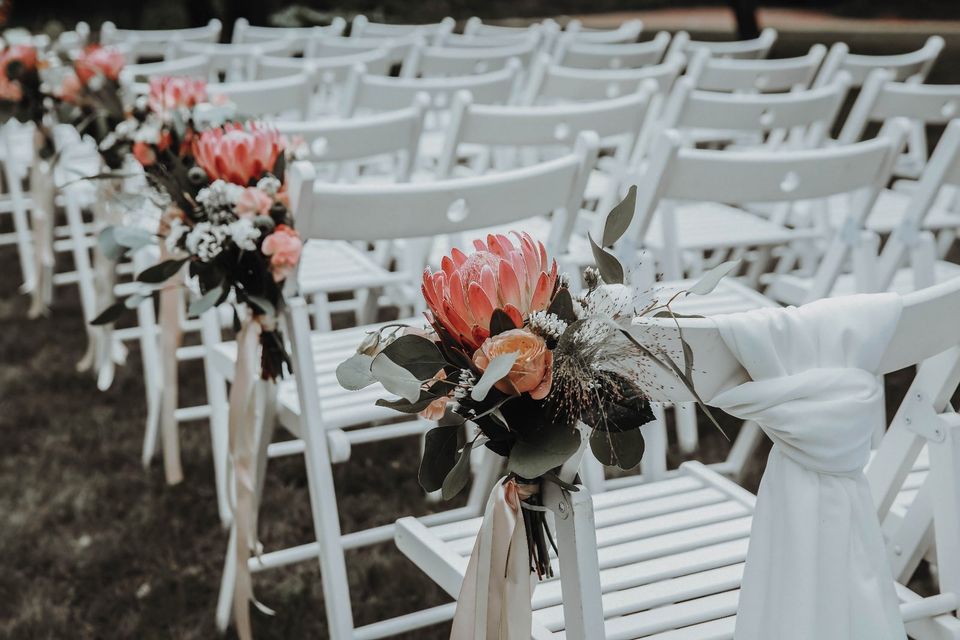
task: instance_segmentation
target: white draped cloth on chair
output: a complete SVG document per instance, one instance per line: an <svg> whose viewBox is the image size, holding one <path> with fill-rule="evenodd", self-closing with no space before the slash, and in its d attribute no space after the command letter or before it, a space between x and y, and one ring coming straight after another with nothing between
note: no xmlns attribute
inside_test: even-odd
<svg viewBox="0 0 960 640"><path fill-rule="evenodd" d="M903 303L895 293L828 299L797 308L765 309L715 318L723 339L753 380L721 393L709 402L736 417L757 421L774 443L758 493L734 636L738 640L899 640L906 637L876 510L863 470L869 458L871 438L884 415L883 382L874 373L897 324Z"/></svg>

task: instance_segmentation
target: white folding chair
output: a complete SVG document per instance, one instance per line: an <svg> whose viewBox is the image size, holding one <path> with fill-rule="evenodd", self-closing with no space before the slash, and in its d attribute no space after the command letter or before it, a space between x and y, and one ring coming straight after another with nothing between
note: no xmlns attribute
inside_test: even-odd
<svg viewBox="0 0 960 640"><path fill-rule="evenodd" d="M939 36L930 36L922 47L915 51L903 54L883 55L851 54L847 45L841 42L833 45L825 58L822 69L817 78L816 85L831 81L839 73L845 71L850 75L852 87L861 87L871 73L878 69L884 69L893 73L893 80L902 81L913 78L917 82L924 82L944 47L944 40Z"/></svg>
<svg viewBox="0 0 960 640"><path fill-rule="evenodd" d="M254 58L252 76L257 80L281 77L306 73L313 81L311 91L313 95L311 113L321 115L329 115L337 112L345 85L355 65L360 64L364 65L367 73L377 75L388 75L392 65L387 49L376 49L368 51L340 56L312 58L294 58L267 56Z"/></svg>
<svg viewBox="0 0 960 640"><path fill-rule="evenodd" d="M575 33L560 39L553 54L553 61L560 66L585 69L615 69L643 67L661 63L670 41L670 34L664 31L659 31L652 40L636 43L614 44L597 44L577 41Z"/></svg>
<svg viewBox="0 0 960 640"><path fill-rule="evenodd" d="M747 59L714 57L704 50L697 51L693 56L687 74L696 81L696 88L709 91L727 92L764 93L781 92L809 88L814 80L826 54L826 49L823 45L814 44L806 55L793 58L779 59Z"/></svg>
<svg viewBox="0 0 960 640"><path fill-rule="evenodd" d="M635 93L646 80L656 81L660 93L666 94L682 71L684 60L682 56L668 57L663 63L635 69L574 69L553 64L549 56L541 55L534 64L522 104L547 104L559 102L598 101Z"/></svg>
<svg viewBox="0 0 960 640"><path fill-rule="evenodd" d="M402 65L411 54L414 48L426 41L425 36L415 32L408 35L391 38L331 37L311 41L310 45L304 55L308 58L340 57L378 50L385 50L391 66Z"/></svg>
<svg viewBox="0 0 960 640"><path fill-rule="evenodd" d="M740 589L756 498L739 486L695 462L685 463L679 477L590 496L585 486L568 493L552 483L544 483L543 504L553 513L559 553L552 563L560 577L540 584L533 595L533 638L598 639L604 638L733 639ZM879 360L878 375L922 362L917 380L939 383L940 391L914 383L867 474L880 520L884 519L924 442L930 449L934 470L921 489L926 499L906 518L888 548L901 613L910 637L923 639L960 637L960 621L956 616L960 601L960 490L955 480L960 466L960 425L947 401L958 385L956 363L960 332L949 319L960 313L960 279L907 296L893 337ZM406 517L398 521L395 538L398 548L450 595L458 594L479 525L479 518L437 525ZM713 320L678 320L697 364L696 385L704 397L749 379L721 337ZM906 587L908 561L925 545L918 539L932 529L941 566L937 594L924 599ZM634 324L634 331L641 340L652 325L668 331L672 321L646 320ZM577 465L568 463L561 471L561 479L574 481ZM764 573L776 571L771 565L757 568Z"/></svg>
<svg viewBox="0 0 960 640"><path fill-rule="evenodd" d="M146 83L153 77L175 76L197 78L206 80L209 76L211 71L211 62L209 57L204 55L196 55L177 59L146 63L126 65L121 72L121 77L123 81L131 83L135 82ZM145 91L146 87L139 90L141 92Z"/></svg>
<svg viewBox="0 0 960 640"><path fill-rule="evenodd" d="M0 155L2 159L3 180L5 187L5 192L0 200L0 212L10 214L13 231L0 234L0 245L16 245L22 280L25 288L35 286L34 248L29 219L29 214L32 204L29 193L24 191L24 181L29 179L34 159L34 126L11 119L0 128Z"/></svg>
<svg viewBox="0 0 960 640"><path fill-rule="evenodd" d="M200 27L180 29L147 30L119 29L110 21L104 22L100 31L100 42L105 45L124 45L129 47L134 62L142 58L161 58L165 56L171 42L216 43L219 39L222 28L221 21L212 18L207 25Z"/></svg>
<svg viewBox="0 0 960 640"><path fill-rule="evenodd" d="M675 34L667 53L682 53L690 55L699 50L707 51L711 57L746 59L761 59L766 58L777 39L777 30L768 27L762 30L757 38L738 41L699 41L691 40L688 32L682 31Z"/></svg>
<svg viewBox="0 0 960 640"><path fill-rule="evenodd" d="M933 231L949 230L953 238L960 222L960 214L937 206L942 190L960 187L960 119L950 123L932 155L927 168L907 199L899 219L890 221L890 235L878 258L879 240L875 232L860 230L876 212L876 206L866 212L850 211L828 249L819 268L813 273L782 273L770 277L767 295L788 304L797 304L822 297L864 292L894 291L904 293L930 286L960 276L960 266L938 259ZM855 255L850 270L843 247L855 244Z"/></svg>
<svg viewBox="0 0 960 640"><path fill-rule="evenodd" d="M576 18L567 23L562 37L567 36L573 36L573 41L581 43L604 44L612 44L636 42L642 32L643 24L641 20L627 20L614 29L605 29L584 27L583 23Z"/></svg>
<svg viewBox="0 0 960 640"><path fill-rule="evenodd" d="M282 40L240 44L226 43L214 43L171 40L166 53L166 59L173 60L189 56L203 55L209 58L211 67L211 81L220 81L219 74L223 74L225 81L238 81L251 78L250 71L256 58L269 55L276 56L292 56L297 48L295 40Z"/></svg>
<svg viewBox="0 0 960 640"><path fill-rule="evenodd" d="M907 153L898 163L897 175L917 179L925 166L929 155L924 127L930 125L945 125L960 114L960 85L927 85L915 80L900 83L894 80L894 72L888 69L874 69L867 77L838 137L838 142L845 144L861 139L868 125L872 123L880 123L893 117L906 117L918 123L917 130L924 135L911 138Z"/></svg>
<svg viewBox="0 0 960 640"><path fill-rule="evenodd" d="M219 83L212 83L207 86L207 92L211 99L222 98L235 105L237 114L245 117L254 118L268 115L280 118L302 120L310 118L315 72L307 66L306 73L260 80L254 80Z"/></svg>
<svg viewBox="0 0 960 640"><path fill-rule="evenodd" d="M530 29L539 28L555 34L559 32L559 25L555 20L548 18L538 23L534 23L527 26L514 26L486 24L477 15L466 20L462 35L480 39L515 38L521 38L528 37Z"/></svg>
<svg viewBox="0 0 960 640"><path fill-rule="evenodd" d="M440 39L446 34L451 33L455 26L455 22L451 17L446 17L438 23L417 25L377 23L371 22L365 15L357 14L351 23L350 37L370 39L393 39L413 35L421 36L429 41L436 41Z"/></svg>
<svg viewBox="0 0 960 640"><path fill-rule="evenodd" d="M274 27L252 26L246 18L237 18L234 24L231 42L235 44L270 42L282 40L295 40L294 52L302 54L306 50L312 40L321 39L327 37L341 37L346 28L346 22L341 16L335 16L330 25L324 26L296 27Z"/></svg>
<svg viewBox="0 0 960 640"><path fill-rule="evenodd" d="M391 539L393 524L347 534L341 533L331 465L348 459L351 444L422 434L429 425L420 420L370 427L360 426L397 415L390 410L374 405L374 398L385 391L376 387L353 393L340 389L332 373L339 362L348 357L367 327L330 332L312 333L306 304L298 297L287 304L286 322L292 348L296 381L281 382L277 398L278 417L283 426L302 439L302 445L270 444L274 452L301 453L305 456L316 541L297 548L264 553L249 560L253 572L319 557L326 605L327 623L331 638L379 638L443 621L453 614L447 605L355 629L343 551ZM415 238L454 233L493 223L503 224L553 209L560 211L579 205L587 174L596 155L596 140L587 134L575 152L543 164L494 175L431 183L372 186L315 184L312 178L312 164L294 163L289 177L298 229L311 242L374 240L384 238ZM229 623L235 538L232 532L218 607L217 624L222 630ZM229 379L233 374L236 344L226 343L210 349L209 363L215 373ZM479 513L488 479L480 479L467 507L429 516L427 520L442 522ZM272 429L262 429L264 452Z"/></svg>
<svg viewBox="0 0 960 640"><path fill-rule="evenodd" d="M523 68L528 68L540 47L539 40L535 38L507 46L477 47L415 46L403 65L400 76L409 78L426 77L465 76L490 72L505 68L511 60L517 60Z"/></svg>

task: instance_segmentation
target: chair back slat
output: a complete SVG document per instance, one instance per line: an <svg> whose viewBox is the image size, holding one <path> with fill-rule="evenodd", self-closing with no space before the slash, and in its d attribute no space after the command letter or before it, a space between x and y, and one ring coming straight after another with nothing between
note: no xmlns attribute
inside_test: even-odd
<svg viewBox="0 0 960 640"><path fill-rule="evenodd" d="M659 63L663 58L670 41L670 34L661 30L652 40L638 43L614 44L599 44L579 42L574 38L560 38L553 59L556 64L567 67L586 69L624 69L644 67Z"/></svg>
<svg viewBox="0 0 960 640"><path fill-rule="evenodd" d="M417 25L377 23L371 22L366 16L359 14L351 22L350 37L354 38L377 39L390 39L406 37L413 35L422 37L432 42L442 38L444 34L451 33L455 25L455 21L448 16L438 23Z"/></svg>
<svg viewBox="0 0 960 640"><path fill-rule="evenodd" d="M524 69L529 66L539 47L538 40L530 40L505 47L476 48L458 47L443 47L437 46L429 47L417 46L402 67L402 75L406 77L429 77L462 76L485 73L505 68L511 60L517 60Z"/></svg>
<svg viewBox="0 0 960 640"><path fill-rule="evenodd" d="M683 57L672 57L660 64L634 69L599 70L562 67L552 63L549 57L543 56L538 59L531 73L531 79L524 102L530 104L538 103L599 101L635 93L645 81L650 80L656 82L661 93L667 93L683 69Z"/></svg>
<svg viewBox="0 0 960 640"><path fill-rule="evenodd" d="M162 57L166 55L170 43L175 41L186 42L214 43L218 41L222 30L222 23L216 19L212 19L208 24L202 27L179 29L145 30L119 29L111 22L106 22L101 26L100 37L101 43L105 45L129 45L133 60L146 57L151 58Z"/></svg>
<svg viewBox="0 0 960 640"><path fill-rule="evenodd" d="M830 49L817 80L818 84L828 82L838 73L845 71L850 75L852 86L859 87L863 85L872 72L878 69L884 69L892 73L892 80L903 81L913 78L920 82L924 81L938 58L944 46L944 40L939 36L931 36L920 49L909 53L890 55L876 55L850 54L848 46L844 43L836 43Z"/></svg>
<svg viewBox="0 0 960 640"><path fill-rule="evenodd" d="M616 44L636 42L642 32L643 24L641 20L630 20L623 23L614 29L597 29L584 27L580 20L574 19L567 24L562 37L571 37L576 42L598 44Z"/></svg>
<svg viewBox="0 0 960 640"><path fill-rule="evenodd" d="M720 58L755 59L766 58L777 39L777 31L772 28L765 28L757 38L737 41L693 41L687 32L681 31L675 34L670 46L669 52L692 54L699 50L707 51L711 57Z"/></svg>
<svg viewBox="0 0 960 640"><path fill-rule="evenodd" d="M283 40L293 40L298 53L303 53L310 42L317 39L342 36L346 26L346 22L342 17L338 16L332 20L330 25L326 26L292 27L274 27L252 26L246 18L238 18L235 22L231 42L235 44L247 43L245 44L268 42Z"/></svg>
<svg viewBox="0 0 960 640"><path fill-rule="evenodd" d="M301 120L309 117L313 83L310 75L301 74L270 79L208 84L208 94L212 97L221 95L234 104L238 115L248 117L275 116L284 116L291 115Z"/></svg>
<svg viewBox="0 0 960 640"><path fill-rule="evenodd" d="M696 79L696 87L703 90L725 92L783 92L810 86L826 55L826 47L816 43L805 56L783 59L755 59L719 58L711 56L704 50L697 51L687 74Z"/></svg>

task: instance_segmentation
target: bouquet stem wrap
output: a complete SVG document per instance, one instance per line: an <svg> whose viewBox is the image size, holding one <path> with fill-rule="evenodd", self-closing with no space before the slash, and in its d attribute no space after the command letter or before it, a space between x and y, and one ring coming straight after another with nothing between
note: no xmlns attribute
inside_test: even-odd
<svg viewBox="0 0 960 640"><path fill-rule="evenodd" d="M93 326L87 325L88 349L78 365L78 370L88 370L92 367L97 375L99 390L106 390L112 383L115 370L115 363L124 361L125 355L123 346L114 342L112 325ZM114 288L116 283L116 261L105 255L97 246L94 251L93 265L95 309L105 309L115 302ZM98 230L119 224L118 213L110 204L117 196L123 188L123 179L110 178L98 181L95 201L93 206L94 228Z"/></svg>
<svg viewBox="0 0 960 640"><path fill-rule="evenodd" d="M262 336L274 330L273 326L264 326L269 321L266 317L249 315L242 323L237 339L237 355L236 372L229 396L229 446L235 490L234 525L236 534L235 557L236 567L233 597L234 618L238 635L242 640L250 640L252 636L248 603L252 602L268 615L274 613L255 599L248 563L251 552L257 553L257 518L259 477L257 436L258 426L272 422L271 410L275 389L273 381L261 379L259 350Z"/></svg>
<svg viewBox="0 0 960 640"><path fill-rule="evenodd" d="M177 352L182 342L182 333L180 319L182 314L183 298L181 290L183 279L182 270L164 282L159 294L159 330L160 356L162 372L162 385L160 391L160 431L162 443L164 470L167 483L173 485L182 481L183 477L177 421L175 415L178 404L178 365ZM174 209L166 211L161 221L161 236L165 235L173 216L179 215L179 210ZM160 242L160 258L161 262L172 258L165 242Z"/></svg>
<svg viewBox="0 0 960 640"><path fill-rule="evenodd" d="M539 484L518 483L515 478L507 478L497 483L491 493L486 506L480 531L470 558L457 603L450 640L529 640L531 631L533 583L527 530L520 502L533 498L539 491Z"/></svg>
<svg viewBox="0 0 960 640"><path fill-rule="evenodd" d="M38 160L30 175L30 189L32 202L31 215L31 228L34 247L34 281L26 284L25 289L31 293L31 304L27 316L32 319L47 314L52 300L55 259L53 246L54 232L55 198L56 190L53 164L47 161Z"/></svg>

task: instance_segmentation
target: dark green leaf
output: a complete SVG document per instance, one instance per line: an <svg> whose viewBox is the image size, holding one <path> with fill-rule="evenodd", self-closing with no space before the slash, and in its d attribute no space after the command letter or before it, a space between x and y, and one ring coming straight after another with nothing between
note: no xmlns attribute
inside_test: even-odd
<svg viewBox="0 0 960 640"><path fill-rule="evenodd" d="M215 306L222 296L224 292L224 287L222 283L210 289L200 298L192 300L188 309L188 314L193 317L198 317L208 310Z"/></svg>
<svg viewBox="0 0 960 640"><path fill-rule="evenodd" d="M416 402L412 403L407 400L402 398L393 400L387 399L378 399L375 403L376 405L392 409L402 413L415 414L420 412L427 408L427 406L437 398L437 396L426 391L421 391L420 397Z"/></svg>
<svg viewBox="0 0 960 640"><path fill-rule="evenodd" d="M451 425L438 426L430 430L425 434L423 455L421 461L418 476L419 483L425 491L430 492L440 490L443 486L445 479L454 467L457 461L457 452L463 437L463 426Z"/></svg>
<svg viewBox="0 0 960 640"><path fill-rule="evenodd" d="M563 464L578 450L580 443L580 435L577 430L563 425L548 425L539 434L535 440L525 441L517 441L510 453L508 460L508 470L525 479L537 479L545 473Z"/></svg>
<svg viewBox="0 0 960 640"><path fill-rule="evenodd" d="M578 319L574 310L571 294L567 288L559 288L547 312L554 314L561 320L569 324L574 322Z"/></svg>
<svg viewBox="0 0 960 640"><path fill-rule="evenodd" d="M638 465L642 458L645 446L644 439L639 427L625 431L609 431L595 430L591 433L590 440L591 449L596 458L603 464L607 466L614 466L624 470L630 469Z"/></svg>
<svg viewBox="0 0 960 640"><path fill-rule="evenodd" d="M419 380L431 380L447 363L440 350L433 341L419 335L404 335L399 337L384 348L382 353L395 363L409 371Z"/></svg>
<svg viewBox="0 0 960 640"><path fill-rule="evenodd" d="M607 217L605 223L602 240L603 246L612 246L620 239L627 230L634 216L636 204L636 197L637 189L636 185L631 185L625 198L613 208Z"/></svg>
<svg viewBox="0 0 960 640"><path fill-rule="evenodd" d="M442 484L442 498L447 501L460 493L467 484L470 478L470 456L473 442L466 442L463 446L461 453L454 466L447 475Z"/></svg>
<svg viewBox="0 0 960 640"><path fill-rule="evenodd" d="M685 376L692 381L692 375L694 363L694 359L693 350L684 338L681 332L680 338L684 359L684 370Z"/></svg>
<svg viewBox="0 0 960 640"><path fill-rule="evenodd" d="M122 316L127 309L125 301L121 300L109 306L105 309L95 318L89 323L92 325L103 325L113 323Z"/></svg>
<svg viewBox="0 0 960 640"><path fill-rule="evenodd" d="M490 322L490 336L494 336L509 330L512 330L518 328L511 317L506 312L499 308L493 310Z"/></svg>
<svg viewBox="0 0 960 640"><path fill-rule="evenodd" d="M141 272L137 278L138 281L152 284L157 284L162 283L177 273L181 267L188 259L172 259L161 262Z"/></svg>
<svg viewBox="0 0 960 640"><path fill-rule="evenodd" d="M607 284L623 284L624 280L624 270L618 259L614 255L597 245L588 233L588 237L596 264L602 278Z"/></svg>

